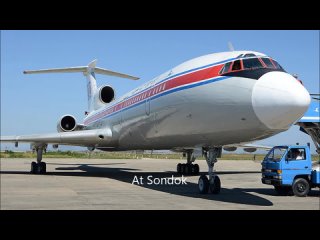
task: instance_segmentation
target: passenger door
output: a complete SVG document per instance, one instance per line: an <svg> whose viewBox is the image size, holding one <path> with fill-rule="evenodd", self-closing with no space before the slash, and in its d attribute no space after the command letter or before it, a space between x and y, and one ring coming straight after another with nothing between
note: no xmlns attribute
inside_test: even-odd
<svg viewBox="0 0 320 240"><path fill-rule="evenodd" d="M146 99L145 104L145 112L148 117L150 114L150 99Z"/></svg>

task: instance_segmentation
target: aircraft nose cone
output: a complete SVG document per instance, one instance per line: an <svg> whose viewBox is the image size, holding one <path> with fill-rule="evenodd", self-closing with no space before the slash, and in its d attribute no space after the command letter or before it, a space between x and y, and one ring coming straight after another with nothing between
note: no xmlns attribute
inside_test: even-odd
<svg viewBox="0 0 320 240"><path fill-rule="evenodd" d="M271 129L285 129L287 128L296 121L300 119L307 110L311 100L308 92L301 83L297 81L294 77L287 73L281 72L270 72L263 75L259 78L254 86L252 94L252 105L255 113L259 120Z"/></svg>

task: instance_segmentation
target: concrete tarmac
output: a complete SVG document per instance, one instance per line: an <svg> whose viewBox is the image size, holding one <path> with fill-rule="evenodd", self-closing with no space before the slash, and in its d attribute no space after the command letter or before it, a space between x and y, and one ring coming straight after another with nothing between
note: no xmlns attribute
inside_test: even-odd
<svg viewBox="0 0 320 240"><path fill-rule="evenodd" d="M222 184L221 194L215 195L211 194L203 195L199 194L197 184L199 176L185 176L187 184L173 185L157 184L157 178L164 179L173 176L178 178L182 176L175 174L176 164L185 160L151 159L134 159L130 160L116 159L112 160L96 159L43 159L47 164L47 175L33 175L29 173L32 159L1 159L1 196L0 209L101 209L105 210L112 209L172 209L176 210L197 209L233 209L240 210L244 209L285 210L298 210L303 209L320 210L320 192L318 188L311 191L310 196L301 198L293 196L277 196L272 186L261 184L260 162L250 161L240 161L222 160L217 163L215 169L221 180ZM199 159L200 171L206 174L207 167L205 161ZM132 184L133 180L143 180L144 185ZM149 185L148 178L154 181Z"/></svg>

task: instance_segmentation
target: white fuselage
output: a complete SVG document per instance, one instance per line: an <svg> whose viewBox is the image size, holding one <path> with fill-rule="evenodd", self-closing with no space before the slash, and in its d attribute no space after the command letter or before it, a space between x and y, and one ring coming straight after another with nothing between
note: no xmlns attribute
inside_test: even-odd
<svg viewBox="0 0 320 240"><path fill-rule="evenodd" d="M251 53L263 58L267 55L250 51L234 51L207 55L185 62L116 100L95 111L91 112L84 121L85 129L96 129L111 128L113 140L93 146L106 150L155 149L193 148L209 146L220 146L252 141L265 138L286 130L297 120L301 117L308 107L310 100L309 94L301 84L288 73L281 71L273 71L264 73L257 80L246 76L226 75L220 74L220 71L226 63L236 60L240 54Z"/></svg>

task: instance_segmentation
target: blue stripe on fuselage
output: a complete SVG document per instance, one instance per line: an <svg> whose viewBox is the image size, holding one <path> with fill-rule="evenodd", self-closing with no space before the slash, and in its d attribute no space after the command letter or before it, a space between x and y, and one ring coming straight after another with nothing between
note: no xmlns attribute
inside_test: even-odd
<svg viewBox="0 0 320 240"><path fill-rule="evenodd" d="M204 85L223 80L230 78L229 76L224 76L222 77L217 77L205 80L205 81L195 83L187 85L183 85L183 86L172 89L152 97L144 100L126 108L120 110L109 115L103 117L92 122L91 124L97 121L99 121L110 117L117 114L138 106L145 103L145 101L149 100L150 101L169 94L187 89L193 88Z"/></svg>

